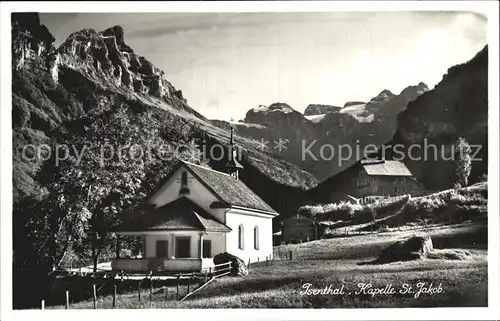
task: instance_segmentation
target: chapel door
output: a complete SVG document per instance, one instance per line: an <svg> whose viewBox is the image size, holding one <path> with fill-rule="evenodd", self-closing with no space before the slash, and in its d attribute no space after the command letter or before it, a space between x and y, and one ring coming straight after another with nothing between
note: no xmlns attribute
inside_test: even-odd
<svg viewBox="0 0 500 321"><path fill-rule="evenodd" d="M168 240L157 240L156 243L156 257L159 258L164 258L168 256Z"/></svg>
<svg viewBox="0 0 500 321"><path fill-rule="evenodd" d="M191 257L191 237L176 237L175 244L176 255L174 256L177 258L187 258Z"/></svg>

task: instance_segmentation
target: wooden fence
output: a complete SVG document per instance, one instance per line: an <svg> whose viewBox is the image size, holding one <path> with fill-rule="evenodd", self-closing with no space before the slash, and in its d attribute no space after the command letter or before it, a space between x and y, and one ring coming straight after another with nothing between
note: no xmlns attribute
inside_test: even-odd
<svg viewBox="0 0 500 321"><path fill-rule="evenodd" d="M212 274L210 279L208 279L208 275L206 271L205 272L205 278L203 282L201 282L197 288L193 289L193 291L189 291L189 286L187 294L179 301L183 301L193 294L199 291L214 280L223 276L228 275L231 273L232 266L232 262L230 261L225 263L215 265L214 269L214 273Z"/></svg>
<svg viewBox="0 0 500 321"><path fill-rule="evenodd" d="M277 249L279 250L275 250L274 253L273 260L293 260L294 258L294 256L292 250L285 250Z"/></svg>
<svg viewBox="0 0 500 321"><path fill-rule="evenodd" d="M108 283L112 283L113 288L111 292L112 298L112 308L116 308L118 295L118 285L127 282L133 282L137 281L137 297L138 303L145 299L141 296L144 283L148 284L149 291L149 301L153 301L153 290L155 285L162 285L165 289L164 299L168 301L169 293L167 283L174 286L175 290L175 299L179 301L183 301L196 292L197 292L215 279L231 274L232 262L229 261L209 268L203 269L199 272L180 273L172 274L164 274L152 271L148 274L126 273L122 271L116 271L102 270L95 272L84 272L61 270L53 271L63 277L68 276L74 276L84 278L88 280L92 283L92 295L93 309L98 309L98 302L97 298L102 288ZM65 290L65 309L70 309L70 290ZM180 287L183 283L187 288L185 294L181 297ZM41 299L41 310L45 309L46 301ZM105 285L97 287L97 281ZM104 295L110 294L100 293Z"/></svg>

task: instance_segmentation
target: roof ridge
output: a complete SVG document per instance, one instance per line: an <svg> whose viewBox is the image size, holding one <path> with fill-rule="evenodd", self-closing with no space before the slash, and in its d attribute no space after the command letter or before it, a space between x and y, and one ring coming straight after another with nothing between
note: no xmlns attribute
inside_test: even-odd
<svg viewBox="0 0 500 321"><path fill-rule="evenodd" d="M214 216L208 211L204 209L195 202L189 198L185 196L183 196L178 199L182 198L186 199L190 204L194 205L193 212L198 221L200 222L203 227L207 230L207 227L200 218L202 218L208 220L212 220L216 221L216 222L224 225L227 227L224 223L221 222ZM205 216L197 212L207 213L209 217L206 217Z"/></svg>
<svg viewBox="0 0 500 321"><path fill-rule="evenodd" d="M186 197L182 196L180 196L175 199L160 206L159 206L152 208L153 210L157 211L174 203L182 201L184 199L186 199Z"/></svg>
<svg viewBox="0 0 500 321"><path fill-rule="evenodd" d="M202 226L206 232L207 228L205 224L204 224L200 218L200 215L197 213L197 209L194 209L193 212L194 213L196 218Z"/></svg>
<svg viewBox="0 0 500 321"><path fill-rule="evenodd" d="M205 167L198 164L197 164L182 160L179 161L187 165L197 166L196 167L215 172L219 174L225 175L231 177L233 177L227 173L222 172L209 167Z"/></svg>
<svg viewBox="0 0 500 321"><path fill-rule="evenodd" d="M239 206L248 209L273 213L277 213L268 203L241 180L239 180L228 174L185 161L180 161L183 166L188 170L211 192L221 201L234 206ZM221 175L215 175L213 174L223 174ZM239 195L233 193L241 193ZM231 189L236 189L232 191Z"/></svg>
<svg viewBox="0 0 500 321"><path fill-rule="evenodd" d="M373 165L385 163L388 160L382 159L363 159L360 161L362 165Z"/></svg>
<svg viewBox="0 0 500 321"><path fill-rule="evenodd" d="M139 222L146 220L153 219L153 220L158 219L162 220L165 219L175 219L171 216L175 216L174 212L163 211L165 210L163 209L173 206L175 210L180 204L182 207L182 203L187 203L193 210L187 213L195 213L194 209L192 205L196 205L189 199L183 196L182 196L173 200L158 207L152 208L151 207L150 211L138 216L128 220L118 225L117 227L125 225L126 226L131 224L135 225ZM202 228L204 228L204 226L200 221ZM188 218L188 216L184 215L185 218ZM149 227L145 228L149 230Z"/></svg>
<svg viewBox="0 0 500 321"><path fill-rule="evenodd" d="M240 181L242 184L244 186L253 193L254 197L255 197L259 200L268 205L273 211L277 213L270 205L255 192L243 182L239 180L236 181ZM249 207L246 207L252 210L257 210L259 209L253 209ZM266 210L259 210L261 211L268 211Z"/></svg>

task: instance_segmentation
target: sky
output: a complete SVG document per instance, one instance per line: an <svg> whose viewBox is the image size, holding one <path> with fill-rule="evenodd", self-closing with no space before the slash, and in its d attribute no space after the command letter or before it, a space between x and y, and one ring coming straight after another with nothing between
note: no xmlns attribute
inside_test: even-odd
<svg viewBox="0 0 500 321"><path fill-rule="evenodd" d="M348 101L368 101L386 88L396 94L408 86L424 82L432 89L442 78L449 67L469 60L487 44L487 20L483 15L467 12L333 12L243 13L65 13L40 14L41 22L47 26L56 39L57 46L73 32L87 28L102 31L115 25L121 25L125 33L125 42L138 53L166 72L166 77L177 89L181 89L190 106L210 119L242 120L249 109L282 101L301 113L310 104L325 104L342 106Z"/></svg>

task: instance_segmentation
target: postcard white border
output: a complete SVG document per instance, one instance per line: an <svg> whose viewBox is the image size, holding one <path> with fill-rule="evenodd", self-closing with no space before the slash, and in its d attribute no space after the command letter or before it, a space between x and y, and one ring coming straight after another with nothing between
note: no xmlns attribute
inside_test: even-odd
<svg viewBox="0 0 500 321"><path fill-rule="evenodd" d="M2 2L0 12L1 34L0 38L1 54L1 127L1 192L0 196L1 212L1 293L1 320L47 319L82 320L111 318L130 319L138 319L143 318L164 320L224 320L331 320L335 319L350 320L361 319L384 320L454 319L461 320L484 319L500 319L499 274L499 177L498 173L499 147L499 54L498 50L499 34L499 6L497 1L320 1L243 2L56 2ZM12 310L12 181L11 96L11 50L10 13L23 11L36 12L291 12L360 11L476 11L488 17L489 75L489 165L488 240L488 278L489 282L488 293L489 308L423 308L401 309L243 309L212 309L206 310L186 309L150 310L95 310L42 311L38 310L22 311Z"/></svg>

